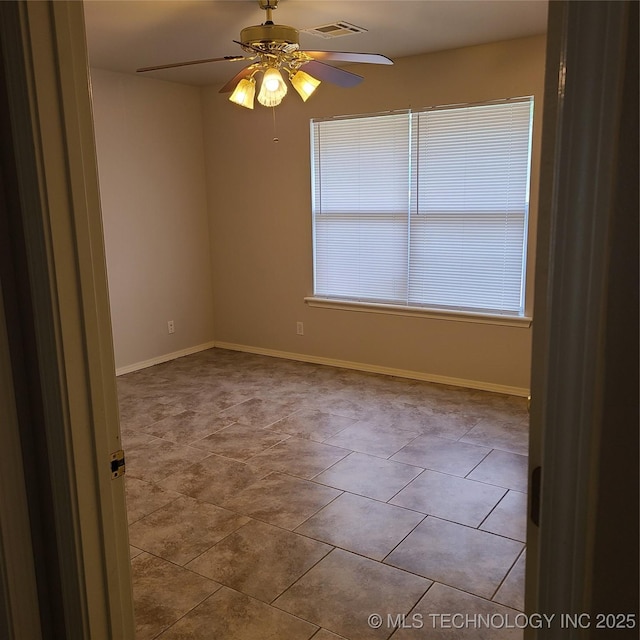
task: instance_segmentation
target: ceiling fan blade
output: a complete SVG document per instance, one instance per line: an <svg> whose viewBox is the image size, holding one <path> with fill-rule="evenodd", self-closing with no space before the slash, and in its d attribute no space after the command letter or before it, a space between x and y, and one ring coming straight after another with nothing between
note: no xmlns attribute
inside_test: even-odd
<svg viewBox="0 0 640 640"><path fill-rule="evenodd" d="M303 64L302 68L311 75L322 81L327 81L342 87L346 88L355 86L363 80L363 77L345 70L331 66L315 60Z"/></svg>
<svg viewBox="0 0 640 640"><path fill-rule="evenodd" d="M240 80L247 77L252 74L255 68L255 65L250 65L244 68L224 85L219 91L219 93L227 93L232 91Z"/></svg>
<svg viewBox="0 0 640 640"><path fill-rule="evenodd" d="M195 65L212 62L225 61L235 61L248 59L243 56L225 56L223 57L188 61L163 65L140 68L135 71L139 73L186 66Z"/></svg>
<svg viewBox="0 0 640 640"><path fill-rule="evenodd" d="M319 51L301 51L315 60L324 61L330 60L337 61L360 63L382 64L389 65L394 64L391 59L381 54L349 52Z"/></svg>

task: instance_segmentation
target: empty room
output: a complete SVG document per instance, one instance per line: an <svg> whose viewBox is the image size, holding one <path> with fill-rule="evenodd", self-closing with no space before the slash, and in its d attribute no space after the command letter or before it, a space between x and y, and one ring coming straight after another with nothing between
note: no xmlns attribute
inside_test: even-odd
<svg viewBox="0 0 640 640"><path fill-rule="evenodd" d="M318 14L307 3L281 2L271 19L301 28L299 48L381 52L394 64L350 64L348 71L365 77L354 88L323 81L306 102L291 89L276 107L241 108L219 87L253 61L221 62L126 74L116 66L133 34L108 31L110 15L141 30L135 42L149 40L152 22L159 49L126 54L130 69L237 53L240 28L266 21L257 3L153 3L134 7L97 3L86 6L97 150L126 472L127 502L138 637L231 637L330 638L417 637L430 612L494 613L512 617L524 610L524 579L533 254L545 53L545 4L463 3L321 3ZM330 39L308 32L331 18L363 29ZM471 165L456 148L474 134ZM452 154L437 150L449 134ZM516 638L520 630L492 631ZM367 616L383 615L380 626Z"/></svg>
<svg viewBox="0 0 640 640"><path fill-rule="evenodd" d="M16 425L44 423L45 430L21 428L19 457L25 502L3 544L22 538L31 555L21 587L38 616L12 614L17 629L43 628L61 638L80 618L85 637L148 640L408 640L426 638L518 640L582 625L593 601L615 601L606 579L583 601L559 604L572 590L549 582L553 565L578 582L578 569L562 556L562 525L592 541L584 556L591 559L612 539L596 516L615 477L604 472L581 484L586 468L605 468L607 447L599 447L600 422L584 428L588 400L613 422L622 390L587 393L589 377L621 359L612 324L582 335L579 310L597 315L596 297L560 284L560 273L583 260L607 282L623 269L584 249L582 233L560 259L572 218L556 218L559 184L586 188L581 179L556 183L560 158L565 32L570 3L478 1L304 2L293 0L28 2L16 12L3 8L3 21L24 39L26 88L2 93L10 114L22 112L34 125L7 147L18 179L47 201L41 242L26 198L19 197L21 227L7 223L10 250L1 264L3 290L25 286L36 302L5 303L11 353ZM46 314L18 328L18 320L39 301L59 310L61 319L46 327ZM624 96L629 69L619 62L607 85ZM610 8L610 22L626 33L627 10ZM635 613L625 608L615 623L635 628ZM611 212L612 243L627 246ZM32 173L21 149L36 140ZM580 339L602 357L581 360ZM583 387L566 377L584 362ZM44 247L41 273L29 243ZM69 470L53 483L56 458ZM597 31L598 6L584 23ZM605 149L617 163L626 149ZM43 535L49 521L58 535Z"/></svg>
<svg viewBox="0 0 640 640"><path fill-rule="evenodd" d="M419 637L419 629L394 627L429 621L430 612L465 611L515 615L524 610L524 579L533 254L545 53L546 5L533 2L517 7L502 3L283 3L267 17L256 3L115 3L89 3L86 11L97 150L123 440L138 638L206 637L227 638L358 638ZM234 43L243 28L266 20L301 28L300 49L381 52L394 64L333 65L365 78L352 88L323 81L306 102L291 88L278 106L242 108L218 89L254 60L225 61L139 73L122 73L117 64L133 68L234 54L252 56ZM355 27L341 36L319 37L308 28L338 21ZM137 52L136 60L126 44L149 39L160 49ZM114 19L141 32L117 32ZM379 627L367 618L377 613L385 616ZM452 153L437 150L449 137Z"/></svg>

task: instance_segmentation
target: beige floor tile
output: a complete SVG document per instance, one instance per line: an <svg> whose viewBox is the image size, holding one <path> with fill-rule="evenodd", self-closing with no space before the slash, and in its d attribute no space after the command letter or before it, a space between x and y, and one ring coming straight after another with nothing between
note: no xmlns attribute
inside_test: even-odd
<svg viewBox="0 0 640 640"><path fill-rule="evenodd" d="M529 431L528 422L513 422L501 421L493 419L486 419L479 422L467 434L462 437L460 441L503 450L523 455L528 455L529 441Z"/></svg>
<svg viewBox="0 0 640 640"><path fill-rule="evenodd" d="M479 391L473 392L472 399L475 413L484 419L508 420L513 422L528 421L529 416L527 408L527 399L523 397L512 396L501 394Z"/></svg>
<svg viewBox="0 0 640 640"><path fill-rule="evenodd" d="M367 412L363 414L362 420L370 420L381 423L387 424L399 430L422 433L428 425L432 410L430 406L424 407L420 407L400 401L390 394L386 401L380 399L379 391L370 398Z"/></svg>
<svg viewBox="0 0 640 640"><path fill-rule="evenodd" d="M372 628L368 623L369 615L376 613L383 615L409 612L431 584L429 580L395 569L337 548L316 565L274 602L275 606L307 620L351 640L384 640L390 636L392 629L384 627Z"/></svg>
<svg viewBox="0 0 640 640"><path fill-rule="evenodd" d="M244 461L266 449L290 437L287 435L246 425L236 423L194 443L193 446L230 458L240 461Z"/></svg>
<svg viewBox="0 0 640 640"><path fill-rule="evenodd" d="M136 640L150 640L167 628L179 618L220 588L220 584L147 553L141 553L131 561L134 606L136 625Z"/></svg>
<svg viewBox="0 0 640 640"><path fill-rule="evenodd" d="M521 629L515 628L518 612L456 589L436 583L429 590L406 619L407 628L399 630L392 636L392 640L522 640L523 634ZM414 628L408 628L411 623Z"/></svg>
<svg viewBox="0 0 640 640"><path fill-rule="evenodd" d="M164 490L157 485L136 478L132 476L125 475L125 492L128 522L130 525L143 517L168 504L180 496L177 492Z"/></svg>
<svg viewBox="0 0 640 640"><path fill-rule="evenodd" d="M494 601L520 611L524 611L525 579L526 551L523 552L501 585L493 599Z"/></svg>
<svg viewBox="0 0 640 640"><path fill-rule="evenodd" d="M119 404L121 407L130 400L136 399L136 385L131 380L131 374L126 375L121 375L116 378L116 384Z"/></svg>
<svg viewBox="0 0 640 640"><path fill-rule="evenodd" d="M272 430L288 434L302 438L306 438L320 442L338 433L347 427L352 425L356 420L342 416L320 411L316 409L304 409L295 412L287 417L272 424L268 428Z"/></svg>
<svg viewBox="0 0 640 640"><path fill-rule="evenodd" d="M408 465L365 454L354 452L331 467L313 478L316 482L382 501L386 501L390 499L421 473L422 469L412 465Z"/></svg>
<svg viewBox="0 0 640 640"><path fill-rule="evenodd" d="M226 500L236 495L242 490L268 474L258 470L244 463L221 456L213 454L187 468L172 475L160 482L157 486L214 504L220 505Z"/></svg>
<svg viewBox="0 0 640 640"><path fill-rule="evenodd" d="M207 390L189 394L180 400L180 406L184 409L192 410L207 415L215 415L229 408L246 401L251 398L252 394L229 385L227 388L221 388L214 391Z"/></svg>
<svg viewBox="0 0 640 640"><path fill-rule="evenodd" d="M424 435L417 438L396 453L391 459L395 461L416 465L423 468L464 477L489 454L490 449L466 443L457 442L431 435Z"/></svg>
<svg viewBox="0 0 640 640"><path fill-rule="evenodd" d="M143 551L131 545L130 546L130 559L132 559L137 556L144 552Z"/></svg>
<svg viewBox="0 0 640 640"><path fill-rule="evenodd" d="M505 494L506 490L486 484L433 471L426 470L393 498L390 503L477 528Z"/></svg>
<svg viewBox="0 0 640 640"><path fill-rule="evenodd" d="M138 430L127 428L122 428L120 434L121 435L122 447L127 455L133 448L141 445L145 445L158 440L156 437Z"/></svg>
<svg viewBox="0 0 640 640"><path fill-rule="evenodd" d="M280 527L292 530L342 493L338 490L284 474L272 473L241 492L236 496L223 503L224 507Z"/></svg>
<svg viewBox="0 0 640 640"><path fill-rule="evenodd" d="M313 636L312 640L347 640L343 636L339 636L325 629L320 629L317 634Z"/></svg>
<svg viewBox="0 0 640 640"><path fill-rule="evenodd" d="M286 417L295 411L297 407L293 406L291 402L276 400L267 400L259 398L252 398L244 402L234 406L221 412L221 416L232 419L238 423L262 428L270 425Z"/></svg>
<svg viewBox="0 0 640 640"><path fill-rule="evenodd" d="M309 640L317 630L317 626L238 592L222 587L201 604L192 610L158 638L159 640Z"/></svg>
<svg viewBox="0 0 640 640"><path fill-rule="evenodd" d="M457 524L429 516L385 559L386 563L486 598L492 597L523 548L521 543Z"/></svg>
<svg viewBox="0 0 640 640"><path fill-rule="evenodd" d="M360 421L343 430L337 435L326 440L324 443L384 458L388 458L397 452L419 435L418 431L406 431L390 425L371 421Z"/></svg>
<svg viewBox="0 0 640 640"><path fill-rule="evenodd" d="M129 527L130 542L135 546L179 565L184 565L208 549L214 544L248 522L248 518L213 505L186 497L180 497L168 505L143 518Z"/></svg>
<svg viewBox="0 0 640 640"><path fill-rule="evenodd" d="M338 382L338 390L325 391L324 393L317 393L315 397L310 402L309 408L315 409L323 412L345 417L350 418L356 421L361 420L368 412L369 406L360 399L356 400L353 394L345 393Z"/></svg>
<svg viewBox="0 0 640 640"><path fill-rule="evenodd" d="M382 560L403 539L415 528L424 516L416 512L383 503L364 497L345 493L332 502L296 529L300 533L376 560Z"/></svg>
<svg viewBox="0 0 640 640"><path fill-rule="evenodd" d="M140 398L131 398L120 403L120 424L122 429L139 429L153 423L166 417L180 413L183 409L179 406L175 406L158 402L154 399L149 400Z"/></svg>
<svg viewBox="0 0 640 640"><path fill-rule="evenodd" d="M170 405L175 405L177 409L182 407L181 402L188 394L192 394L201 386L197 380L192 377L183 381L174 378L170 379L159 377L163 374L152 375L150 372L144 380L141 379L129 386L126 393L123 397L123 402L133 401L144 404L146 403L150 404L154 403Z"/></svg>
<svg viewBox="0 0 640 640"><path fill-rule="evenodd" d="M158 482L172 474L187 467L209 455L206 451L187 446L181 445L158 439L146 444L134 448L126 453L126 471L128 475L149 482Z"/></svg>
<svg viewBox="0 0 640 640"><path fill-rule="evenodd" d="M264 471L277 471L303 478L309 479L331 466L349 454L349 450L295 437L289 438L269 448L247 460L247 464Z"/></svg>
<svg viewBox="0 0 640 640"><path fill-rule="evenodd" d="M528 482L528 460L526 456L494 449L467 477L470 479L476 480L526 493Z"/></svg>
<svg viewBox="0 0 640 640"><path fill-rule="evenodd" d="M188 410L181 413L163 419L143 428L144 432L169 441L184 444L190 444L222 429L230 425L234 421L219 416L200 413Z"/></svg>
<svg viewBox="0 0 640 640"><path fill-rule="evenodd" d="M498 504L485 520L479 528L483 530L524 542L526 541L527 512L527 495L516 491L510 490Z"/></svg>
<svg viewBox="0 0 640 640"><path fill-rule="evenodd" d="M425 434L456 440L460 438L470 431L475 426L479 420L477 416L468 415L460 411L449 412L447 413L433 410L427 419L422 431Z"/></svg>
<svg viewBox="0 0 640 640"><path fill-rule="evenodd" d="M251 521L230 535L188 564L187 568L241 592L268 603L272 601L331 550L331 546L279 528L257 521Z"/></svg>

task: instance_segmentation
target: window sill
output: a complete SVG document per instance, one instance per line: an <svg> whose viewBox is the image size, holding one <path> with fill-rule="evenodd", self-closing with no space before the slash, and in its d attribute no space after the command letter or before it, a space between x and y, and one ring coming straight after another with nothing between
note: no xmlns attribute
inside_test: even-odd
<svg viewBox="0 0 640 640"><path fill-rule="evenodd" d="M527 328L532 325L532 317L511 316L487 313L478 313L466 311L442 310L378 303L341 300L311 296L304 298L305 303L312 307L324 308L351 311L426 318L431 319L479 324L486 324Z"/></svg>

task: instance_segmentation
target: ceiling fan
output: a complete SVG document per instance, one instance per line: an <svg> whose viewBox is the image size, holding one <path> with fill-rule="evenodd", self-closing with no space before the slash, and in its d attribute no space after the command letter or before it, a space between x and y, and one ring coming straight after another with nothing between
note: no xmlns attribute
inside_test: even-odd
<svg viewBox="0 0 640 640"><path fill-rule="evenodd" d="M299 31L291 26L274 24L271 13L277 8L278 0L258 0L259 7L267 12L264 24L246 27L241 32L239 41L233 41L240 45L247 55L240 55L188 61L136 69L141 73L151 71L222 61L235 61L244 60L252 61L220 89L220 93L231 93L230 101L253 110L256 87L256 76L263 75L257 100L262 106L273 107L279 105L287 92L287 86L282 74L286 75L294 88L305 102L323 80L343 87L351 87L360 83L364 77L325 63L328 61L393 65L392 59L380 54L345 52L299 50Z"/></svg>

